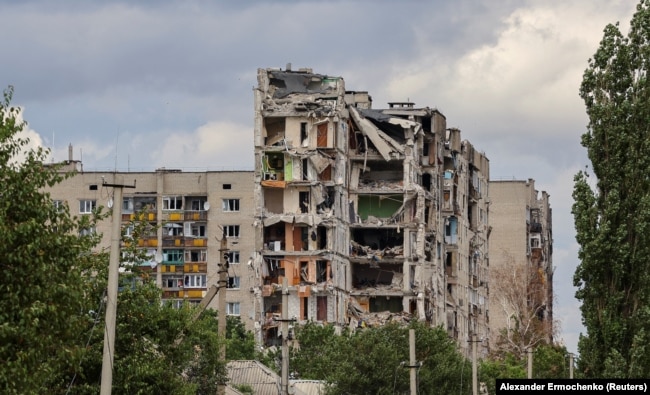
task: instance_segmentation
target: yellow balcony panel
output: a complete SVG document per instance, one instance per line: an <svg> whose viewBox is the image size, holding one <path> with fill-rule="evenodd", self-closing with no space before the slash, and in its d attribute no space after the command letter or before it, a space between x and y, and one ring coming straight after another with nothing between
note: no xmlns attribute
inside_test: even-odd
<svg viewBox="0 0 650 395"><path fill-rule="evenodd" d="M170 213L169 216L169 220L172 221L181 221L182 219L182 214L180 213Z"/></svg>
<svg viewBox="0 0 650 395"><path fill-rule="evenodd" d="M193 246L198 247L205 247L207 244L207 240L205 239L194 239L193 244Z"/></svg>
<svg viewBox="0 0 650 395"><path fill-rule="evenodd" d="M186 290L185 292L185 296L191 298L203 298L205 294L205 291L203 290L198 289L196 290Z"/></svg>

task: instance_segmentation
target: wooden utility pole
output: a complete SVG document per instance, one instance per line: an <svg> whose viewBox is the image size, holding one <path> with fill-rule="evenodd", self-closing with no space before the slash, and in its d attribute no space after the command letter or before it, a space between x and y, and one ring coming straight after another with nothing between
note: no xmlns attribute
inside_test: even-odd
<svg viewBox="0 0 650 395"><path fill-rule="evenodd" d="M103 351L102 370L100 390L100 395L110 395L112 390L112 378L115 347L115 335L117 304L117 297L119 281L119 269L121 234L121 215L123 188L135 188L135 183L131 186L123 184L123 177L115 175L113 184L103 182L103 187L113 187L112 214L112 227L108 278L106 304L106 312Z"/></svg>
<svg viewBox="0 0 650 395"><path fill-rule="evenodd" d="M225 362L226 358L226 336L227 320L226 291L228 284L228 275L229 261L227 241L225 228L220 243L220 260L218 272L219 274L218 286L219 290L218 295L218 335L222 342L220 349L220 359ZM225 383L220 382L218 386L218 395L225 395Z"/></svg>

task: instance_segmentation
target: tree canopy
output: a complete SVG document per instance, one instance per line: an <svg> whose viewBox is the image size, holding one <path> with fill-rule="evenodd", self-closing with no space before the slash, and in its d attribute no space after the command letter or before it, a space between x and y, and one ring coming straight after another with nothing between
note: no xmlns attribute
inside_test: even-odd
<svg viewBox="0 0 650 395"><path fill-rule="evenodd" d="M103 346L104 312L103 308L109 256L99 245L101 235L87 230L95 228L97 221L109 219L101 206L90 215L72 216L67 205L53 201L47 190L75 173L63 173L60 165L46 164L48 149L30 147L30 141L20 133L27 126L21 117L21 108L10 105L14 88L8 87L0 104L0 220L0 266L3 272L0 288L0 386L5 394L99 394ZM182 394L215 393L217 384L226 380L225 361L219 360L219 347L225 340L218 338L216 312L207 309L198 319L193 307L186 305L179 309L162 302L161 291L142 273L137 272L138 264L148 259L143 251L136 248L138 234L150 231L148 222L132 223L134 239L123 243L121 264L130 274L121 275L122 285L118 300L113 382L113 394ZM253 358L255 350L252 335L233 319L228 321L228 339L231 356Z"/></svg>
<svg viewBox="0 0 650 395"><path fill-rule="evenodd" d="M458 352L456 344L441 327L432 328L423 323L413 322L409 327L393 324L365 329L351 333L346 332L339 336L335 335L333 327L309 323L296 329L296 338L300 346L293 349L291 356L290 369L303 379L324 380L331 384L328 394L394 394L409 393L409 343L408 329L414 329L416 340L416 360L423 362L418 371L418 385L420 394L431 394L450 393L467 394L471 393L471 364Z"/></svg>
<svg viewBox="0 0 650 395"><path fill-rule="evenodd" d="M579 367L587 377L650 377L650 371L650 285L650 129L650 87L648 77L650 62L650 1L641 0L631 21L629 32L625 37L617 24L610 24L604 30L604 35L599 47L588 63L580 89L580 95L584 101L589 119L588 129L580 141L587 150L595 180L591 181L589 171L581 171L575 176L573 212L578 241L580 262L574 277L574 284L579 288L575 296L582 301L582 318L588 333L579 340Z"/></svg>
<svg viewBox="0 0 650 395"><path fill-rule="evenodd" d="M0 182L2 186L0 208L0 264L3 274L0 284L0 357L3 367L0 371L0 387L6 393L26 394L47 392L54 384L52 380L62 371L73 371L77 360L83 352L83 344L79 342L88 319L86 270L95 258L90 252L99 240L93 235L79 236L78 229L89 226L97 217L72 218L66 206L56 206L45 189L64 179L57 166L44 166L49 151L42 148L30 149L28 139L20 135L26 124L21 118L21 108L10 105L14 88L4 90L4 99L0 104Z"/></svg>

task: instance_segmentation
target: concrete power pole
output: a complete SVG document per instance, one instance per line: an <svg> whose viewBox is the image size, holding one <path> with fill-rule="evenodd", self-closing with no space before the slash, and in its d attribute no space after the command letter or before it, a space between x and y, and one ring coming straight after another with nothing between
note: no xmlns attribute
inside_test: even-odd
<svg viewBox="0 0 650 395"><path fill-rule="evenodd" d="M415 338L415 329L409 329L409 358L410 380L410 395L417 395L417 370L420 366L416 364Z"/></svg>
<svg viewBox="0 0 650 395"><path fill-rule="evenodd" d="M121 215L123 188L135 188L135 185L129 186L123 184L123 177L115 175L113 184L103 182L103 187L113 187L112 214L112 227L107 292L105 324L101 381L100 390L100 395L110 395L112 390L112 382L113 364L115 348L115 335L117 304L117 297L119 281L119 269L121 234Z"/></svg>
<svg viewBox="0 0 650 395"><path fill-rule="evenodd" d="M528 368L527 377L528 379L532 379L533 371L533 349L534 348L530 347L527 350L527 360Z"/></svg>
<svg viewBox="0 0 650 395"><path fill-rule="evenodd" d="M574 371L573 373L574 365L574 355L573 353L569 353L569 378L572 379L574 378Z"/></svg>
<svg viewBox="0 0 650 395"><path fill-rule="evenodd" d="M472 381L473 395L478 395L478 380L477 357L477 344L478 342L476 333L473 333L471 338L472 348Z"/></svg>
<svg viewBox="0 0 650 395"><path fill-rule="evenodd" d="M289 293L288 288L288 281L286 277L283 278L282 297L281 329L282 331L282 348L281 385L281 395L288 395L289 367L288 333L289 331L288 304L288 297Z"/></svg>
<svg viewBox="0 0 650 395"><path fill-rule="evenodd" d="M228 274L229 262L227 242L226 232L224 230L220 244L220 257L221 263L218 264L218 271L219 275L218 286L218 334L222 342L223 342L220 348L220 359L225 362L226 358L226 336L227 320L226 291L228 284ZM218 395L225 395L225 383L219 383L217 391Z"/></svg>

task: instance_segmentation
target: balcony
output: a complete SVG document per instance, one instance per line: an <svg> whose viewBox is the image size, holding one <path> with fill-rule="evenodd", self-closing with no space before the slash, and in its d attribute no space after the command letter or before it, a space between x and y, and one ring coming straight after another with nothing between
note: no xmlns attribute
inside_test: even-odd
<svg viewBox="0 0 650 395"><path fill-rule="evenodd" d="M180 291L184 293L184 297L187 298L195 298L193 299L199 298L199 299L204 297L206 293L206 290L198 289L191 289L193 290L188 290Z"/></svg>
<svg viewBox="0 0 650 395"><path fill-rule="evenodd" d="M162 242L162 246L165 247L179 247L184 246L184 237L180 236L164 236Z"/></svg>
<svg viewBox="0 0 650 395"><path fill-rule="evenodd" d="M207 273L207 263L189 262L191 263L184 263L183 268L185 273Z"/></svg>
<svg viewBox="0 0 650 395"><path fill-rule="evenodd" d="M156 213L150 212L146 213L140 213L122 214L122 220L125 221L147 221L151 222L156 221Z"/></svg>
<svg viewBox="0 0 650 395"><path fill-rule="evenodd" d="M183 245L186 247L207 247L208 243L208 239L204 237L185 237Z"/></svg>
<svg viewBox="0 0 650 395"><path fill-rule="evenodd" d="M533 233L541 233L542 231L542 224L539 222L537 222L533 221L530 225L530 232Z"/></svg>
<svg viewBox="0 0 650 395"><path fill-rule="evenodd" d="M183 291L181 290L164 290L162 296L163 299L172 299L184 297L182 295Z"/></svg>
<svg viewBox="0 0 650 395"><path fill-rule="evenodd" d="M183 271L184 267L182 262L177 264L164 263L161 267L161 273L183 273Z"/></svg>
<svg viewBox="0 0 650 395"><path fill-rule="evenodd" d="M167 211L163 211L162 216L162 220L165 221L180 221L184 220L184 211L180 210L169 210Z"/></svg>
<svg viewBox="0 0 650 395"><path fill-rule="evenodd" d="M158 246L158 242L157 238L152 238L154 237L150 238L138 239L138 247L156 247Z"/></svg>
<svg viewBox="0 0 650 395"><path fill-rule="evenodd" d="M187 221L207 221L207 211L185 211L184 214L184 220Z"/></svg>

